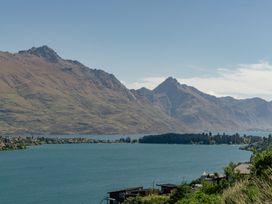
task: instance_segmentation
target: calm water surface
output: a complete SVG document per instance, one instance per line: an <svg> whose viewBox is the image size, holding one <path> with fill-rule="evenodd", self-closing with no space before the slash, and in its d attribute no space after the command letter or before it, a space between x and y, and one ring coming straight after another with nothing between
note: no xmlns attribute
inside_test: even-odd
<svg viewBox="0 0 272 204"><path fill-rule="evenodd" d="M247 161L250 157L250 152L238 150L238 146L218 145L173 145L141 144L67 144L63 145L45 145L31 148L27 150L17 151L0 152L0 204L98 204L108 191L114 190L125 187L142 186L151 187L153 183L179 183L185 180L189 181L201 175L204 170L212 172L217 171L223 172L223 167L231 161Z"/></svg>

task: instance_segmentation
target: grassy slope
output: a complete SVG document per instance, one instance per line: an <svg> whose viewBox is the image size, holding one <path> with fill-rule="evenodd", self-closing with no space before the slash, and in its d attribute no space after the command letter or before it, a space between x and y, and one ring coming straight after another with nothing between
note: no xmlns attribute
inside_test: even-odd
<svg viewBox="0 0 272 204"><path fill-rule="evenodd" d="M80 64L60 59L58 63L51 63L37 56L28 54L18 54L0 53L0 133L20 133L24 132L41 133L94 133L98 134L129 133L152 132L163 132L171 130L184 130L186 128L171 119L159 110L150 104L141 102L135 99L132 93L123 86L114 76L99 70L91 70Z"/></svg>

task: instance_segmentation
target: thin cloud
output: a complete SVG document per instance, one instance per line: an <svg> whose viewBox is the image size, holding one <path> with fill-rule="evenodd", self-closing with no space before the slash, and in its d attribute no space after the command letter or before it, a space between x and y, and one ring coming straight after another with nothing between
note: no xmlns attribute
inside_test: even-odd
<svg viewBox="0 0 272 204"><path fill-rule="evenodd" d="M241 64L234 67L233 69L219 68L215 74L216 76L205 77L197 76L199 77L183 78L178 78L178 82L192 86L193 86L204 92L214 95L219 96L232 96L238 98L244 98L259 97L263 98L267 100L272 100L272 66L269 62L261 61L260 63L254 64ZM130 88L136 89L144 87L151 89L155 88L159 84L167 78L165 77L146 77L132 83L125 83L126 86Z"/></svg>
<svg viewBox="0 0 272 204"><path fill-rule="evenodd" d="M129 83L124 82L124 83L128 88L133 89L138 89L144 87L149 89L153 89L167 78L165 77L146 77L144 78L143 78L135 82Z"/></svg>

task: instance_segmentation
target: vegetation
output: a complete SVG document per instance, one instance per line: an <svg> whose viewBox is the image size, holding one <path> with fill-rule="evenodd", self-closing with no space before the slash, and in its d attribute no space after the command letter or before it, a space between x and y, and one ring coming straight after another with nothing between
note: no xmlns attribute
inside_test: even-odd
<svg viewBox="0 0 272 204"><path fill-rule="evenodd" d="M129 138L122 138L118 140L113 141L107 140L96 140L89 138L58 138L38 137L20 137L22 136L14 137L4 137L0 136L0 151L8 150L12 150L25 149L30 146L40 145L45 144L67 144L88 143L135 143L138 141L136 140L132 140L128 137Z"/></svg>
<svg viewBox="0 0 272 204"><path fill-rule="evenodd" d="M242 179L235 183L232 187L225 190L222 196L222 202L228 204L251 204L249 203L256 204L265 204L271 203L272 199L272 149L271 148L257 153L253 156L252 161L251 174L249 179Z"/></svg>
<svg viewBox="0 0 272 204"><path fill-rule="evenodd" d="M263 141L263 137L253 136L240 136L239 134L229 135L224 134L220 135L221 134L213 135L210 133L186 134L168 133L166 134L145 136L138 141L141 143L148 143L169 144L249 144Z"/></svg>
<svg viewBox="0 0 272 204"><path fill-rule="evenodd" d="M168 199L170 199L166 196L154 195L150 195L148 196L142 197L138 196L135 198L129 198L122 203L124 204L163 204L168 203Z"/></svg>
<svg viewBox="0 0 272 204"><path fill-rule="evenodd" d="M172 193L169 199L168 203L170 204L174 204L183 198L191 192L191 187L185 183L181 184L180 186L178 186L177 190Z"/></svg>
<svg viewBox="0 0 272 204"><path fill-rule="evenodd" d="M195 188L195 184L200 182L200 180L193 181L189 184L183 183L174 191L170 195L162 196L152 195L147 199L144 197L130 198L124 202L127 204L156 204L154 203L163 204L238 204L269 204L272 200L272 148L259 152L255 152L251 160L251 173L247 176L235 171L236 164L230 163L225 169L226 178L218 182L212 182L202 181L202 187Z"/></svg>
<svg viewBox="0 0 272 204"><path fill-rule="evenodd" d="M252 142L246 146L241 149L252 151L254 152L255 151L260 152L270 148L272 148L272 136L271 134L267 137L263 137L263 139L259 141Z"/></svg>
<svg viewBox="0 0 272 204"><path fill-rule="evenodd" d="M269 177L271 177L272 173L271 168L272 170L272 149L268 149L260 153L258 153L253 157L252 162L252 172L253 176L261 177L264 178L268 176Z"/></svg>
<svg viewBox="0 0 272 204"><path fill-rule="evenodd" d="M2 59L0 63L0 130L1 134L104 134L119 134L153 132L164 132L172 129L179 130L186 130L186 127L172 119L166 114L146 101L140 100L128 89L113 75L97 69L90 69L77 61L65 60L56 54L54 50L46 46L42 46L14 54L8 53L0 52L0 59L4 58L8 60L8 66ZM54 62L52 64L52 58L47 56L53 56ZM27 59L28 63L24 63Z"/></svg>
<svg viewBox="0 0 272 204"><path fill-rule="evenodd" d="M218 195L214 194L209 195L201 191L196 191L198 192L194 192L188 195L183 199L182 199L176 203L179 204L197 204L201 203L206 204L216 204L220 202L220 197Z"/></svg>

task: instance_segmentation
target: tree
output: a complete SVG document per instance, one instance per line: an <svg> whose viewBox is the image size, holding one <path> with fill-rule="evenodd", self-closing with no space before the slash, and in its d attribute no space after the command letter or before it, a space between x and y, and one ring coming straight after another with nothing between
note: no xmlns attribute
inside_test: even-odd
<svg viewBox="0 0 272 204"><path fill-rule="evenodd" d="M272 150L271 148L269 149L264 151L260 153L255 154L253 157L252 162L252 169L251 169L253 174L257 176L267 176L272 173Z"/></svg>
<svg viewBox="0 0 272 204"><path fill-rule="evenodd" d="M187 184L183 183L185 184L182 184L179 186L178 187L171 195L168 203L170 204L174 204L178 201L183 198L188 194L191 192L191 187Z"/></svg>
<svg viewBox="0 0 272 204"><path fill-rule="evenodd" d="M221 203L220 200L221 202L219 195L214 194L210 195L204 193L200 191L199 191L192 193L187 196L183 199L176 203L179 204L217 204Z"/></svg>
<svg viewBox="0 0 272 204"><path fill-rule="evenodd" d="M234 174L236 174L234 170L236 166L236 164L232 162L230 162L228 166L224 168L225 176L226 174L227 179L231 178L233 179L237 176Z"/></svg>

